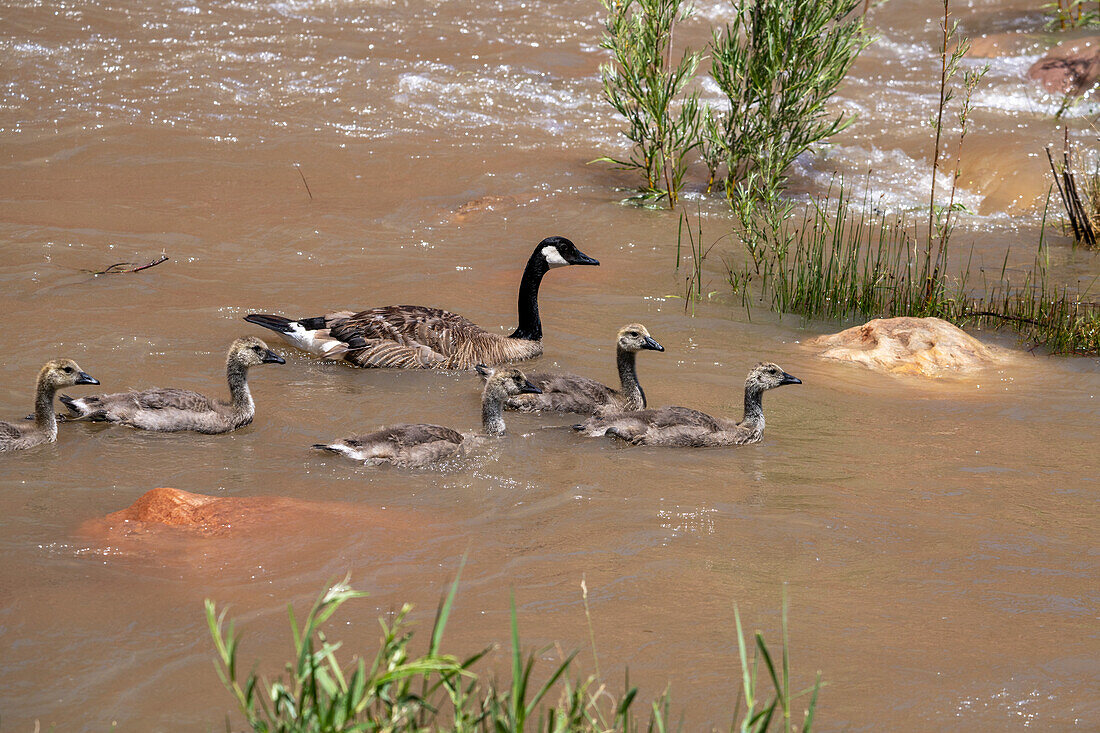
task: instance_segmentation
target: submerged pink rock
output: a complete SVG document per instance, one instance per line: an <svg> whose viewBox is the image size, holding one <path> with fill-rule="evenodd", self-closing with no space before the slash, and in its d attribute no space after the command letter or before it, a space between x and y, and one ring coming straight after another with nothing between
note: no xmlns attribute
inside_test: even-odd
<svg viewBox="0 0 1100 733"><path fill-rule="evenodd" d="M1038 82L1048 93L1080 95L1092 88L1100 79L1100 37L1076 42L1059 44L1031 66L1027 74L1029 78Z"/></svg>
<svg viewBox="0 0 1100 733"><path fill-rule="evenodd" d="M231 497L214 497L171 488L155 488L146 492L127 508L88 522L84 525L82 535L108 538L130 537L157 532L157 528L169 527L204 536L220 536L255 530L274 531L326 529L341 525L355 526L364 529L392 526L403 522L394 512L340 502L318 502L275 496Z"/></svg>
<svg viewBox="0 0 1100 733"><path fill-rule="evenodd" d="M805 342L810 346L825 347L819 355L823 358L858 363L873 369L894 373L933 377L972 372L991 365L996 361L991 349L949 322L936 318L899 317L890 319L876 319L836 334L817 337Z"/></svg>

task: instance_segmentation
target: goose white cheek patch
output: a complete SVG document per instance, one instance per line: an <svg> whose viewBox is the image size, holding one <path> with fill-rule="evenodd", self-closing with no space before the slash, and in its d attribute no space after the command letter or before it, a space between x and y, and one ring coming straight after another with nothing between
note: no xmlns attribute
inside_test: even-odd
<svg viewBox="0 0 1100 733"><path fill-rule="evenodd" d="M552 268L566 266L569 264L562 256L555 246L549 245L540 250L548 264Z"/></svg>

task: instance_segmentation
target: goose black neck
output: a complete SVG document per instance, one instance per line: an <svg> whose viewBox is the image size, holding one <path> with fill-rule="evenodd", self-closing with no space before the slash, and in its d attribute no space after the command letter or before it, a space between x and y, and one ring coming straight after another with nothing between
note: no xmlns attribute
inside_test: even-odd
<svg viewBox="0 0 1100 733"><path fill-rule="evenodd" d="M545 259L538 249L531 256L525 268L520 284L518 300L518 327L510 336L510 338L539 341L543 338L538 306L538 293L542 278L549 269Z"/></svg>
<svg viewBox="0 0 1100 733"><path fill-rule="evenodd" d="M636 352L617 347L617 363L620 380L620 389L622 396L628 401L628 409L646 409L646 399L645 394L638 380L636 370Z"/></svg>
<svg viewBox="0 0 1100 733"><path fill-rule="evenodd" d="M56 436L57 426L53 402L56 389L44 380L40 380L36 390L35 409L35 428Z"/></svg>

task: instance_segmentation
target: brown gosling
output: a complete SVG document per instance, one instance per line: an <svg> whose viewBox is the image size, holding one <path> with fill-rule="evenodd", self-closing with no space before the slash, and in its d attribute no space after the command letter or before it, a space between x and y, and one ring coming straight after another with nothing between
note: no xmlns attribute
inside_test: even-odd
<svg viewBox="0 0 1100 733"><path fill-rule="evenodd" d="M520 282L518 306L518 328L508 336L486 330L460 315L442 309L413 305L384 306L359 312L345 311L295 320L270 314L249 314L244 320L277 332L291 345L313 354L328 358L340 358L352 365L365 368L440 369L472 369L478 364L494 365L534 358L542 354L542 329L537 300L542 277L551 269L572 265L599 265L598 261L579 251L571 241L563 237L554 236L542 239L529 258Z"/></svg>
<svg viewBox="0 0 1100 733"><path fill-rule="evenodd" d="M618 330L616 345L616 359L621 387L617 390L595 380L567 373L529 372L529 380L543 390L541 394L524 394L511 397L505 402L506 409L528 412L547 411L605 415L620 412L646 409L646 397L638 380L636 368L636 354L642 350L664 351L664 347L653 339L644 325L633 322ZM491 372L479 364L477 371L484 375Z"/></svg>
<svg viewBox="0 0 1100 733"><path fill-rule="evenodd" d="M328 444L314 444L312 448L342 454L371 466L389 463L403 467L421 467L469 450L479 437L472 433L463 434L447 427L430 424L398 424L366 434L349 436ZM539 388L530 383L521 370L514 368L504 368L493 373L485 384L482 400L482 425L485 435L498 436L504 434L503 404L508 397L523 393L539 393Z"/></svg>
<svg viewBox="0 0 1100 733"><path fill-rule="evenodd" d="M233 431L252 422L256 410L247 381L247 372L250 367L266 363L284 364L284 359L274 352L258 337L246 337L235 340L229 349L225 362L231 400L215 400L190 390L162 388L98 395L75 399L62 395L61 400L76 419L116 423L139 429L162 432L193 431L206 434L218 434Z"/></svg>
<svg viewBox="0 0 1100 733"><path fill-rule="evenodd" d="M58 359L47 362L40 371L36 383L34 419L33 424L17 424L0 421L0 452L25 449L44 443L55 442L57 437L57 422L53 401L56 391L61 388L79 385L97 385L101 383L83 371L76 362L70 359Z"/></svg>
<svg viewBox="0 0 1100 733"><path fill-rule="evenodd" d="M756 365L745 380L744 417L740 422L717 418L692 409L674 406L657 409L628 412L606 417L594 417L572 427L590 437L610 435L638 445L656 445L694 447L708 447L742 445L759 442L763 436L765 425L762 403L763 392L787 384L801 384L801 380L787 373L776 364L763 362Z"/></svg>

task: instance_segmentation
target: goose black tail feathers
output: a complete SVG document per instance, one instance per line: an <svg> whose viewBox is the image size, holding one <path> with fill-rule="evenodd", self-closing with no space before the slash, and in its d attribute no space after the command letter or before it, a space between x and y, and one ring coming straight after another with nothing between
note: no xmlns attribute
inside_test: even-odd
<svg viewBox="0 0 1100 733"><path fill-rule="evenodd" d="M323 450L331 452L340 452L329 445L325 444L312 444L312 448L320 450Z"/></svg>
<svg viewBox="0 0 1100 733"><path fill-rule="evenodd" d="M265 314L249 314L243 320L280 333L287 333L291 331L290 324L294 322L290 319L280 316Z"/></svg>

